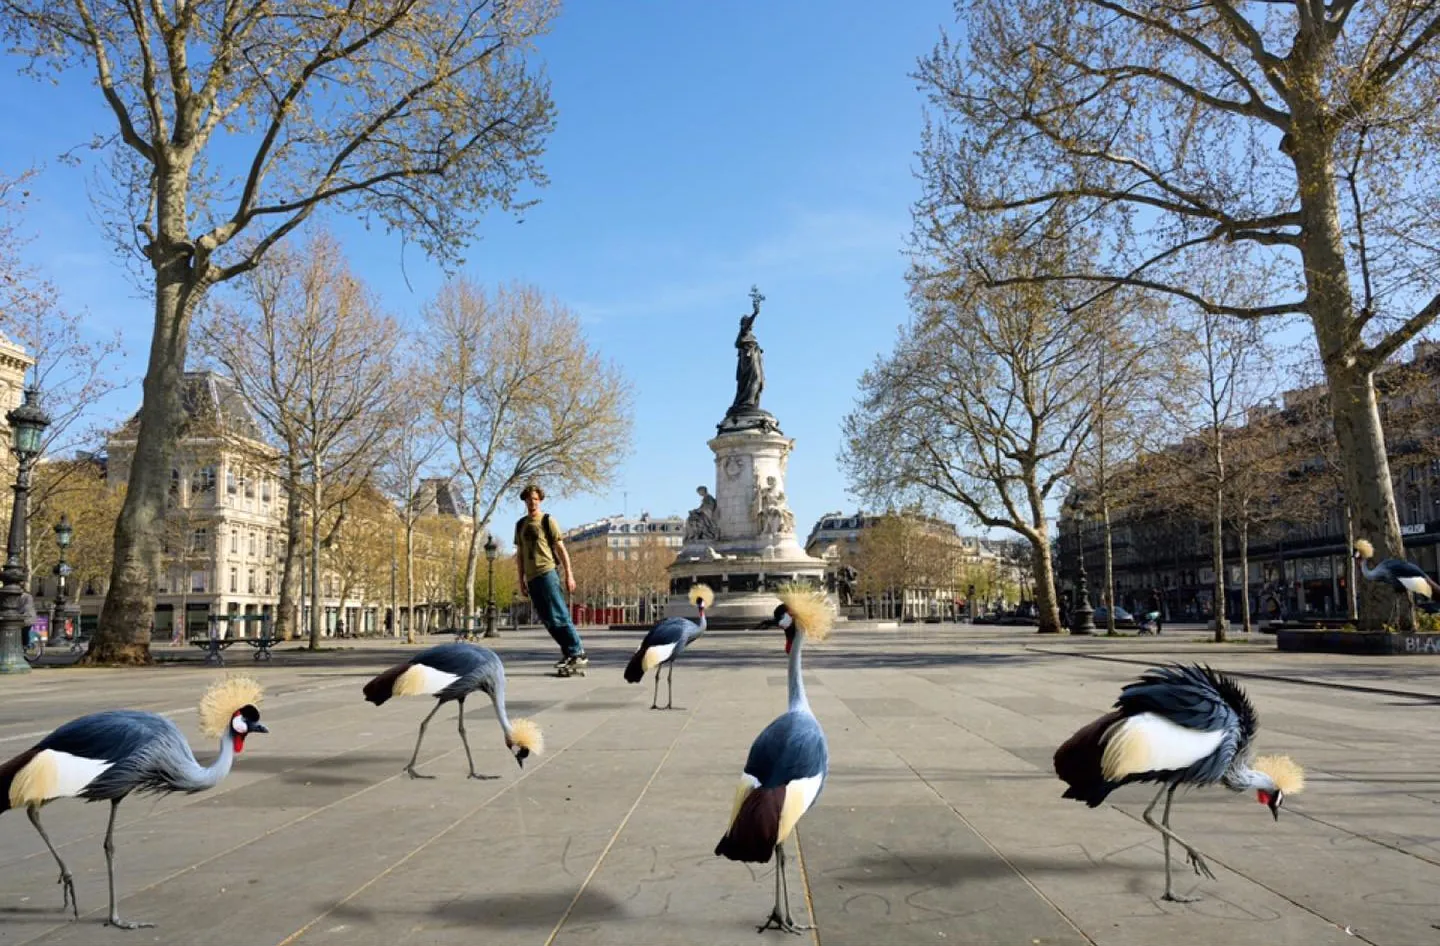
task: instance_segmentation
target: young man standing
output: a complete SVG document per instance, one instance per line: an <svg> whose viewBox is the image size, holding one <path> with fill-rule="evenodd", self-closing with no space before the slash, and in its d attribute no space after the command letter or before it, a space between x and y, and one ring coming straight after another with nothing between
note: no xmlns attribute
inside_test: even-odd
<svg viewBox="0 0 1440 946"><path fill-rule="evenodd" d="M520 496L528 513L516 523L514 539L519 584L522 594L530 598L540 619L561 649L562 655L555 667L560 676L583 675L589 665L582 642L569 614L565 594L574 592L575 585L571 563L558 527L550 516L541 512L544 490L533 482L522 489ZM563 569L563 583L559 573Z"/></svg>

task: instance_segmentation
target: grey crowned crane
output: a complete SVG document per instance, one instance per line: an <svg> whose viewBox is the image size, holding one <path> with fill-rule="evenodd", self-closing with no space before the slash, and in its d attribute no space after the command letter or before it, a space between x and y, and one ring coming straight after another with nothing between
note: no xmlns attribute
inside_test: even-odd
<svg viewBox="0 0 1440 946"><path fill-rule="evenodd" d="M1219 783L1236 792L1252 790L1276 819L1286 796L1300 792L1304 786L1303 770L1286 756L1254 757L1253 741L1258 727L1258 716L1246 694L1233 679L1204 665L1176 666L1151 669L1123 688L1113 711L1077 731L1054 754L1055 773L1069 785L1063 796L1097 808L1113 790L1131 782L1159 782L1161 787L1143 814L1144 821L1162 835L1165 858L1165 899L1178 902L1194 900L1173 894L1170 859L1171 840L1183 847L1196 874L1215 879L1200 852L1170 829L1170 810L1175 790L1182 785L1207 786ZM1157 823L1151 814L1163 795L1166 801L1162 821Z"/></svg>
<svg viewBox="0 0 1440 946"><path fill-rule="evenodd" d="M655 687L651 709L658 709L658 689L662 667L668 666L667 681L667 710L673 708L673 668L675 661L689 644L706 631L705 611L714 600L713 590L707 585L700 583L693 585L686 597L696 605L699 623L678 617L665 618L650 629L625 668L624 679L631 684L640 682L646 672L655 668Z"/></svg>
<svg viewBox="0 0 1440 946"><path fill-rule="evenodd" d="M1408 598L1413 610L1413 594L1432 599L1440 590L1440 585L1433 581L1423 569L1408 560L1396 558L1385 559L1372 569L1366 563L1374 554L1373 544L1364 539L1358 539L1354 544L1354 558L1360 566L1363 577L1368 581L1385 583Z"/></svg>
<svg viewBox="0 0 1440 946"><path fill-rule="evenodd" d="M110 901L108 925L132 930L154 924L122 921L118 914L115 884L113 835L118 804L132 793L197 793L213 787L227 776L249 733L267 733L256 707L263 693L256 681L238 676L214 683L203 696L199 708L201 732L220 741L218 758L208 767L200 766L180 730L169 718L148 712L117 710L86 715L63 725L29 749L0 766L0 812L23 807L58 864L63 894L62 910L68 906L77 920L79 916L73 877L40 822L40 807L60 798L110 801L109 820L104 842Z"/></svg>
<svg viewBox="0 0 1440 946"><path fill-rule="evenodd" d="M801 657L805 640L824 640L834 618L823 593L807 590L783 591L773 617L759 627L777 626L784 631L788 658L789 709L769 724L753 742L736 792L728 830L714 849L716 855L743 862L768 863L773 852L777 858L775 904L768 919L757 929L761 932L771 928L794 933L814 927L794 923L788 899L784 844L803 814L818 800L828 773L828 748L825 735L808 702L802 676Z"/></svg>
<svg viewBox="0 0 1440 946"><path fill-rule="evenodd" d="M469 779L498 778L476 772L464 725L464 700L472 693L482 691L492 700L507 749L511 750L522 769L527 757L543 752L543 737L539 726L528 719L508 719L505 703L505 672L500 658L490 649L457 641L430 648L380 674L363 687L364 698L379 707L394 696L428 695L437 697L436 705L421 723L414 752L404 771L412 778L434 778L417 772L415 766L428 722L445 703L455 701L458 705L458 731L469 762Z"/></svg>

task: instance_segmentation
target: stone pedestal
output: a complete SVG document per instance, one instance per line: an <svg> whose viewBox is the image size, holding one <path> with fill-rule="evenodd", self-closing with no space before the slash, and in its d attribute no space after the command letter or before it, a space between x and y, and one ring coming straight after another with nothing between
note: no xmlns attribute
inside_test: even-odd
<svg viewBox="0 0 1440 946"><path fill-rule="evenodd" d="M693 583L704 582L716 591L716 600L707 613L707 621L714 626L752 626L772 614L779 601L774 590L791 582L823 585L825 562L807 555L797 542L796 523L787 503L785 480L787 461L795 442L781 433L772 418L769 424L743 427L722 422L719 434L707 443L715 455L715 505L703 529L691 528L674 564L670 568L670 597L665 614L691 616L694 610L685 593Z"/></svg>

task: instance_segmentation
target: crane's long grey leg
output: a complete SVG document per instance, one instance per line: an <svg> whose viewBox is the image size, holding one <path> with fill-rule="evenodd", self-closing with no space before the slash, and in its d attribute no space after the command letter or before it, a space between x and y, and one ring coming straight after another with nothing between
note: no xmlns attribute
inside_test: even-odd
<svg viewBox="0 0 1440 946"><path fill-rule="evenodd" d="M465 729L463 716L464 710L464 697L460 697L458 701L458 731L466 752L469 765L469 778L482 780L498 778L499 776L484 775L476 772Z"/></svg>
<svg viewBox="0 0 1440 946"><path fill-rule="evenodd" d="M63 885L63 897L62 910L67 906L71 908L74 918L78 920L78 902L75 892L73 877L48 836L40 821L38 806L28 806L27 811L30 820L44 841L61 870L61 875L57 882Z"/></svg>
<svg viewBox="0 0 1440 946"><path fill-rule="evenodd" d="M673 671L674 663L673 661L668 664L667 681L667 710L673 708Z"/></svg>
<svg viewBox="0 0 1440 946"><path fill-rule="evenodd" d="M654 677L654 693L652 699L651 710L659 709L658 704L658 690L662 668L656 667Z"/></svg>
<svg viewBox="0 0 1440 946"><path fill-rule="evenodd" d="M785 876L786 859L782 843L777 843L775 850L777 862L776 877L776 902L771 914L764 924L758 927L757 932L763 932L771 928L798 935L802 932L815 929L813 925L794 923L788 899L788 882Z"/></svg>
<svg viewBox="0 0 1440 946"><path fill-rule="evenodd" d="M1144 811L1142 817L1145 822L1160 833L1166 842L1173 840L1186 850L1188 860L1197 875L1202 875L1212 880L1216 879L1201 854L1188 842L1174 833L1168 825L1169 815L1169 800L1178 784L1162 786L1150 804ZM1167 842L1165 848L1167 880L1167 886L1164 899L1180 902L1188 902L1174 895L1170 885L1169 851ZM1163 794L1167 796L1167 803L1164 824L1154 821L1153 811Z"/></svg>
<svg viewBox="0 0 1440 946"><path fill-rule="evenodd" d="M437 712L442 704L437 700L436 705L424 719L420 725L417 742L411 759L403 770L412 778L434 778L434 775L423 775L417 772L414 768L428 723Z"/></svg>
<svg viewBox="0 0 1440 946"><path fill-rule="evenodd" d="M122 921L118 914L115 888L113 832L120 799L112 799L108 825L104 843L104 850L106 855L110 904L110 913L106 924L128 930L154 927L153 923L144 922Z"/></svg>

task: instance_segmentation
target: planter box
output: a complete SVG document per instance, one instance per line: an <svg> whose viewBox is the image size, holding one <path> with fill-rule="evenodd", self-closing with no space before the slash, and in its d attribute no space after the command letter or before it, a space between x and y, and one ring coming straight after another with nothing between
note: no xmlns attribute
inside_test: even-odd
<svg viewBox="0 0 1440 946"><path fill-rule="evenodd" d="M1324 630L1281 630L1276 633L1277 648L1282 651L1335 653L1369 655L1440 655L1440 634L1430 633L1396 634L1381 632L1348 632Z"/></svg>

